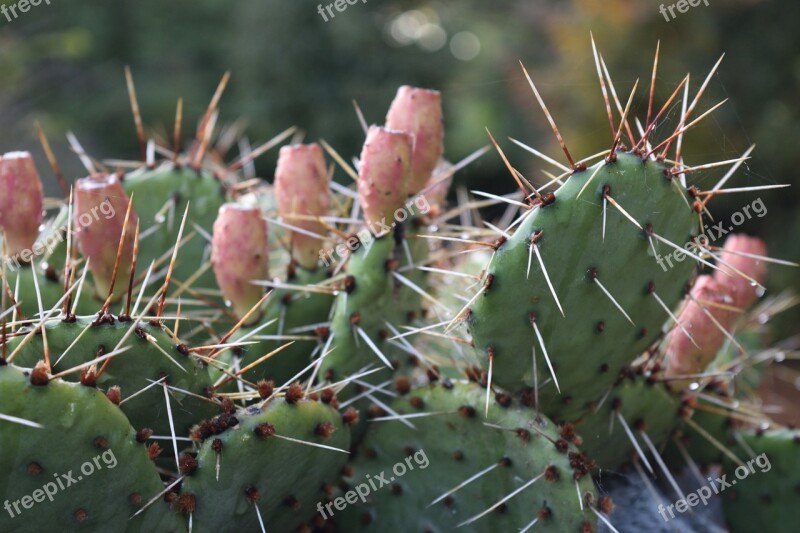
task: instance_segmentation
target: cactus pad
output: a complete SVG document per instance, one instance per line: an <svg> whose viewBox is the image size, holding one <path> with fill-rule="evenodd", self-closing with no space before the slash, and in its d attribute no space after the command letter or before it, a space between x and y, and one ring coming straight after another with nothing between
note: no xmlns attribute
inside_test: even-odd
<svg viewBox="0 0 800 533"><path fill-rule="evenodd" d="M313 515L316 503L324 498L323 483L333 481L346 460L350 441L349 431L338 412L320 402L299 398L293 387L284 398L273 399L263 408L252 406L228 416L228 429L213 436L202 433L207 428L221 425L210 423L200 424L195 433L206 437L197 454L196 465L184 482L180 499L184 512L191 513L194 530L199 532L228 530L258 531L260 521L271 531L291 531L305 523Z"/></svg>
<svg viewBox="0 0 800 533"><path fill-rule="evenodd" d="M560 435L552 422L515 403L506 395L491 401L487 418L483 416L486 390L476 384L446 383L420 388L393 402L390 406L417 429L406 428L398 421L374 421L367 437L358 447L357 456L346 472L348 487L365 497L341 512L332 507L335 522L345 530L382 531L408 530L423 531L451 531L463 523L467 531L518 531L536 520L535 529L558 531L591 531L597 519L587 506L598 504L588 472L592 463L565 439L575 435ZM451 490L482 472L477 478L455 491ZM485 516L470 520L488 510ZM609 502L602 499L606 511Z"/></svg>
<svg viewBox="0 0 800 533"><path fill-rule="evenodd" d="M796 531L796 525L789 517L796 516L797 506L800 501L800 433L796 430L781 429L758 433L742 433L743 440L754 455L741 450L738 455L746 465L737 465L728 461L722 464L727 475L727 482L733 485L721 493L726 521L734 533L763 530L768 527L769 531L777 533Z"/></svg>
<svg viewBox="0 0 800 533"><path fill-rule="evenodd" d="M189 212L183 237L186 241L181 245L173 275L178 281L187 282L210 258L210 244L202 233L196 229L195 224L209 236L219 209L225 201L224 187L217 179L205 172L185 167L176 167L171 163L166 163L155 169L145 169L133 172L125 176L123 186L128 194L133 196L134 209L140 219L142 234L153 232L141 241L139 264L147 266L167 252L175 245L184 211L189 202ZM198 288L216 288L213 271L208 270L199 275L191 286ZM150 229L157 225L157 230Z"/></svg>
<svg viewBox="0 0 800 533"><path fill-rule="evenodd" d="M135 433L122 412L97 389L57 380L44 384L31 384L31 373L12 366L2 366L0 370L0 395L3 399L0 412L41 425L37 428L0 419L0 492L8 499L0 513L0 531L48 531L56 523L70 531L171 531L185 531L180 521L176 520L161 497L132 521L127 520L162 491L163 487L155 467L148 457L145 446L136 441Z"/></svg>
<svg viewBox="0 0 800 533"><path fill-rule="evenodd" d="M367 368L385 368L391 365L391 369L407 366L409 355L400 348L385 339L393 335L387 323L396 328L409 322L410 312L418 312L420 296L393 279L392 272L401 257L401 247L396 246L392 235L386 235L358 248L350 258L344 290L337 298L331 327L333 351L322 361L320 372L325 378L337 381ZM365 381L386 380L387 371L379 371L365 378Z"/></svg>
<svg viewBox="0 0 800 533"><path fill-rule="evenodd" d="M167 385L176 388L170 390L170 406L177 434L182 435L199 419L211 416L218 411L215 402L199 398L211 384L208 369L187 351L187 347L172 340L171 336L160 326L144 322L135 327L132 333L127 333L133 322L121 321L111 318L96 324L93 318L78 318L74 322L51 320L46 323L47 338L54 374L92 360L115 349L127 334L126 338L120 347L128 350L114 357L97 380L98 387L120 386L123 397L122 409L136 429L149 428L161 436L171 433L163 386L152 384L165 376ZM21 348L12 361L17 365L32 366L44 356L42 334L37 334ZM23 336L12 339L9 348L9 354L24 340ZM79 376L77 371L65 377L76 381ZM128 400L124 399L149 386L147 390ZM192 392L195 396L186 394L175 389Z"/></svg>
<svg viewBox="0 0 800 533"><path fill-rule="evenodd" d="M659 452L675 427L681 422L681 403L679 398L669 392L665 386L659 383L651 383L640 376L633 380L626 379L612 389L608 396L596 412L586 415L582 421L576 425L575 430L581 437L582 441L581 449L591 456L603 470L615 470L636 456L639 451L648 456L652 455L650 444ZM659 464L651 460L646 464L653 469L659 469ZM631 438L636 440L635 446Z"/></svg>
<svg viewBox="0 0 800 533"><path fill-rule="evenodd" d="M465 316L485 368L492 362L493 382L515 392L534 384L532 353L536 353L542 412L564 421L578 416L590 402L597 402L627 365L657 338L669 316L658 300L670 308L680 300L694 268L694 260L684 257L667 269L663 258L675 250L655 236L681 245L691 238L698 221L677 181L671 180L663 164L620 151L612 161L603 160L586 170L574 172L560 189L533 208L511 238L500 244L485 273L482 292ZM545 350L552 365L558 390L544 357ZM579 191L591 179L584 193ZM548 276L554 291L549 291Z"/></svg>
<svg viewBox="0 0 800 533"><path fill-rule="evenodd" d="M255 342L241 347L236 350L241 358L241 367L255 362L265 355L277 349L289 341L274 338L277 336L313 336L317 333L312 329L295 330L301 328L327 322L330 313L333 297L327 294L286 289L274 289L266 304L261 323L273 322L269 325L260 329L257 333L251 334L259 325L241 328L231 338L232 342L242 339L246 342ZM277 385L282 385L311 363L311 355L320 351L314 347L320 340L310 341L302 337L243 375L245 379L255 382L261 379L271 380ZM288 283L295 285L314 285L328 278L327 270L319 269L312 272L300 267L292 269Z"/></svg>

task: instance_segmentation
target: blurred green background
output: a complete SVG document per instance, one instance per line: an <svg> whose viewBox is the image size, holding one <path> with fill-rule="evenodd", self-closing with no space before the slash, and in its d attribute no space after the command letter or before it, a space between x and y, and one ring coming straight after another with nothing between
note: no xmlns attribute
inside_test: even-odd
<svg viewBox="0 0 800 533"><path fill-rule="evenodd" d="M64 140L70 130L96 159L133 159L139 154L125 87L124 65L132 67L147 133L171 132L177 97L184 97L184 129L194 129L224 71L233 73L221 105L220 125L243 119L249 141L256 145L294 124L304 129L307 139L325 138L344 155L358 154L363 135L350 102L357 99L369 122L381 123L398 84L414 84L444 91L447 157L456 162L487 142L486 127L497 137L514 164L539 183L547 166L511 144L506 137L516 137L562 160L546 121L519 68L519 59L528 67L576 158L608 148L610 136L591 51L589 32L593 32L624 102L636 79L642 78L632 114L645 115L650 70L657 39L662 51L655 101L663 102L686 73L692 73L692 94L723 51L727 55L697 109L702 111L726 97L729 102L687 136L683 153L688 165L737 157L753 142L759 146L729 184L739 187L792 182L793 188L759 193L769 214L746 222L740 230L765 237L774 256L800 262L799 173L800 119L800 3L792 0L712 0L666 22L656 0L416 1L370 0L354 4L327 22L317 13L318 2L295 0L171 0L49 0L9 21L0 14L0 152L26 148L34 153L52 195L58 191L36 137L34 124L39 121L49 136L64 171L71 180L85 172ZM496 153L489 153L457 176L457 184L502 193L513 191L513 184ZM725 220L755 197L746 194L721 196L711 204L716 218ZM800 287L799 270L775 266L768 288ZM717 182L724 168L694 174L689 181L707 189ZM257 174L270 181L275 159L274 152L257 161ZM797 333L798 313L783 318L780 337ZM675 103L657 137L674 128L681 104Z"/></svg>

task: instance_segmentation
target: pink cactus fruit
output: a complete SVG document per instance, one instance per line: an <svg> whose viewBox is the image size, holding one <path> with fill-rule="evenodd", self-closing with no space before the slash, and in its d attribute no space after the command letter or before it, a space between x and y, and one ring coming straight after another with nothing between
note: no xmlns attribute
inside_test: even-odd
<svg viewBox="0 0 800 533"><path fill-rule="evenodd" d="M369 130L361 153L358 186L359 199L367 222L371 227L379 228L381 223L391 226L395 210L402 207L407 200L411 173L412 139L408 133L372 126Z"/></svg>
<svg viewBox="0 0 800 533"><path fill-rule="evenodd" d="M330 181L322 149L317 143L285 146L281 149L277 165L274 184L279 214L286 223L302 231L290 231L292 257L303 267L309 270L316 269L319 252L323 243L321 239L312 235L324 236L327 230L324 224L313 217L320 217L327 214L331 204Z"/></svg>
<svg viewBox="0 0 800 533"><path fill-rule="evenodd" d="M116 174L96 174L76 181L75 189L74 228L76 242L81 253L89 262L89 268L94 280L96 295L103 300L107 297L110 289L121 236L125 234L116 280L114 284L114 300L126 292L132 263L134 242L137 222L137 215L132 208L126 228L124 226L129 200Z"/></svg>
<svg viewBox="0 0 800 533"><path fill-rule="evenodd" d="M714 358L726 339L726 335L720 328L730 331L737 317L737 312L729 308L734 305L728 287L709 275L700 275L690 291L691 298L686 299L678 317L679 324L691 335L691 340L680 327L673 328L668 335L665 350L667 358L667 375L671 377L690 375L702 372ZM680 389L692 381L676 383Z"/></svg>
<svg viewBox="0 0 800 533"><path fill-rule="evenodd" d="M720 328L730 333L741 313L752 305L757 297L757 288L733 269L737 270L762 284L766 275L766 263L752 256L766 256L766 246L760 239L735 234L727 239L717 267L732 275L717 271L712 275L700 276L691 291L692 299L687 299L678 317L680 324L693 336L694 344L680 328L673 329L668 336L665 349L667 358L667 375L673 377L701 373L714 358L726 340L726 336ZM674 383L679 389L687 386L691 381L682 380ZM710 318L709 314L713 316L717 324Z"/></svg>
<svg viewBox="0 0 800 533"><path fill-rule="evenodd" d="M413 195L420 191L426 184L441 158L444 151L444 131L441 93L437 91L417 88L401 85L391 105L386 118L386 127L393 130L406 131L413 137L413 149L411 178L408 192Z"/></svg>
<svg viewBox="0 0 800 533"><path fill-rule="evenodd" d="M245 316L262 298L265 289L252 283L252 281L266 279L268 275L268 228L259 208L228 203L221 207L213 227L212 250L211 260L218 284L225 298L230 304L234 313L240 318ZM255 313L253 317L256 321L259 315Z"/></svg>
<svg viewBox="0 0 800 533"><path fill-rule="evenodd" d="M738 270L756 281L760 284L764 282L767 270L767 262L750 256L757 256L766 257L767 252L766 245L761 239L744 235L731 235L727 239L720 255L718 266L723 271L731 274L730 276L722 272L715 272L714 277L719 283L723 283L729 288L735 307L742 309L747 309L756 301L758 288L735 271Z"/></svg>
<svg viewBox="0 0 800 533"><path fill-rule="evenodd" d="M36 240L43 217L43 191L42 184L30 153L26 152L11 152L0 157L0 228L5 236L5 250L10 258L22 255L21 260L25 262L30 260L30 250ZM4 252L0 248L0 255Z"/></svg>

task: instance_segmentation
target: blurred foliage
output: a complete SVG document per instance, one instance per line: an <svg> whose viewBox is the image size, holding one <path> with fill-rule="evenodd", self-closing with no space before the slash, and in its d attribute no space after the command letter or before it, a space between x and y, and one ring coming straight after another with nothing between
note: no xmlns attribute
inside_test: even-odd
<svg viewBox="0 0 800 533"><path fill-rule="evenodd" d="M624 104L636 78L641 80L632 115L646 115L648 83L656 41L662 42L655 102L663 102L688 71L693 95L721 52L728 54L697 109L701 112L725 97L729 102L686 137L683 154L688 164L734 158L752 143L758 143L754 156L730 183L735 187L791 182L796 187L759 194L770 211L767 217L751 220L739 229L764 236L775 256L800 261L796 146L800 145L800 34L794 26L800 15L800 3L783 0L716 0L708 7L701 5L667 23L658 10L659 2L631 0L548 0L370 1L353 5L326 23L317 11L317 3L294 0L172 0L87 0L68 2L50 0L9 22L0 16L0 149L31 149L46 174L33 123L39 120L49 135L63 166L72 178L84 172L62 139L72 130L91 154L102 158L136 158L138 154L122 71L126 64L133 70L144 120L156 134L171 131L177 97L184 97L185 139L194 128L223 72L234 75L222 102L220 124L245 119L247 136L254 145L294 124L304 129L307 139L325 138L343 154L358 154L363 136L351 103L356 99L370 122L381 122L397 86L405 83L441 89L445 94L448 157L456 161L487 142L486 127L497 137L515 165L538 184L548 179L541 169L553 170L511 144L505 137L515 137L559 159L561 153L519 67L520 59L528 67L575 157L590 155L610 145L610 135L591 51L588 31L592 30ZM459 184L507 193L514 187L496 154L490 153L460 175ZM716 198L712 211L721 221L753 199L744 194ZM797 270L775 267L770 287L800 287ZM691 182L707 187L716 183L724 168L692 175ZM679 120L680 104L676 102L657 134L663 138ZM258 160L258 175L271 179L275 153ZM785 322L784 335L796 331L797 313ZM457 59L468 55L476 37L481 49L473 59Z"/></svg>

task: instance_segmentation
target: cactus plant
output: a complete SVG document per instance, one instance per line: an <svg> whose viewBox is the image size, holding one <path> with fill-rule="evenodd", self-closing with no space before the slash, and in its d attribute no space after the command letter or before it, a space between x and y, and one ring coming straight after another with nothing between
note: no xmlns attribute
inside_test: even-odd
<svg viewBox="0 0 800 533"><path fill-rule="evenodd" d="M30 248L31 256L3 272L0 320L0 501L10 500L0 516L0 530L36 531L56 521L90 531L346 530L421 529L592 531L616 526L602 476L633 466L645 476L666 480L680 494L672 472L717 464L736 469L745 458L766 452L784 478L796 471L795 437L770 418L753 394L761 373L751 368L780 352L766 350L763 322L795 301L778 295L758 303L770 259L759 239L734 235L719 249L700 236L708 201L721 192L686 184L698 168L668 158L669 150L698 119L689 122L703 89L685 107L675 132L656 143L655 132L686 80L658 112L649 114L637 140L630 125L631 103L605 102L613 133L609 150L575 162L530 77L525 73L569 161L561 176L537 187L517 170L492 136L493 143L521 190L521 201L485 194L522 212L506 226L469 227L477 202L445 209L452 174L464 164L445 161L441 93L407 86L399 88L382 125L369 127L354 169L327 143L291 144L281 149L272 187L241 180L238 171L254 154L226 167L212 145L223 78L190 148L182 153L179 135L162 162L138 126L145 161L128 173L96 172L76 182L73 198L45 214L41 184L29 154L13 153L0 158L0 220L5 264ZM27 513L25 494L37 499L40 475L75 470L74 458L113 450L124 476L101 468L57 500L40 502L43 511ZM789 494L765 476L724 495L749 504L724 505L733 528L763 523L764 513L790 506ZM349 186L334 185L321 145L355 181ZM603 95L614 85L595 54ZM104 220L85 223L101 203L109 207ZM291 128L253 153L260 153L289 137ZM55 235L53 248L37 255L35 247ZM437 281L442 274L468 283Z"/></svg>
<svg viewBox="0 0 800 533"><path fill-rule="evenodd" d="M113 524L121 531L149 531L157 526L164 531L184 531L180 521L173 519L167 505L161 501L145 509L143 505L162 491L161 481L144 445L137 441L137 434L115 402L120 400L111 393L108 397L93 387L51 379L42 365L24 372L13 365L0 366L0 395L3 399L0 442L3 452L0 460L5 508L0 515L0 525L4 531L39 531L49 529L55 521L70 529L104 532ZM123 526L135 514L134 520Z"/></svg>
<svg viewBox="0 0 800 533"><path fill-rule="evenodd" d="M464 314L478 349L486 352L481 364L488 370L491 364L494 382L516 392L539 381L542 412L563 420L575 419L588 404L599 401L618 374L657 338L667 317L663 305L671 308L678 304L695 265L687 261L665 272L657 266L658 254L667 254L671 249L662 241L683 242L692 239L696 219L683 191L677 191L670 173L663 165L620 150L593 166L573 173L558 190L535 205L511 238L499 244L490 266L486 270L481 294ZM509 332L509 317L499 309L508 307L509 302L517 302L513 332ZM531 358L535 354L541 372L535 376ZM611 207L618 204L624 212Z"/></svg>
<svg viewBox="0 0 800 533"><path fill-rule="evenodd" d="M748 531L761 527L765 516L775 516L788 517L794 512L790 510L796 504L799 461L798 448L800 444L800 436L796 430L782 429L766 431L746 432L742 434L740 454L741 462L735 463L728 459L723 463L724 472L727 473L729 487L719 487L725 489L722 495L727 522L733 532ZM793 529L789 521L775 520L770 526L771 531L789 531Z"/></svg>
<svg viewBox="0 0 800 533"><path fill-rule="evenodd" d="M121 407L137 430L148 428L160 435L170 435L172 425L179 434L184 434L200 418L211 417L219 408L205 396L213 384L206 364L196 357L185 344L173 338L162 325L143 322L119 320L116 316L108 315L101 320L81 317L70 321L55 319L44 323L44 335L33 328L22 328L6 347L12 352L11 362L26 367L33 367L42 359L47 342L52 373L59 373L100 359L89 372L95 375L90 379L103 388L117 387L124 400ZM85 375L74 372L63 377L69 381L85 379ZM164 386L170 387L170 407L166 404ZM114 352L120 355L102 361L103 356Z"/></svg>
<svg viewBox="0 0 800 533"><path fill-rule="evenodd" d="M559 430L553 422L504 395L491 402L488 414L484 413L485 390L476 384L447 382L409 391L390 405L395 415L374 423L379 426L358 446L356 458L346 470L345 481L361 498L342 513L334 513L334 520L345 530L378 531L405 528L440 531L466 526L471 532L522 529L533 527L561 531L591 530L597 523L596 513L610 511L612 505L608 498L598 498L590 480L591 461L574 446L575 436ZM431 483L429 466L436 470L436 483ZM414 430L406 431L401 422L413 425Z"/></svg>
<svg viewBox="0 0 800 533"><path fill-rule="evenodd" d="M198 531L215 531L228 528L250 531L266 526L287 532L305 523L317 500L323 497L322 485L328 480L332 480L345 463L350 440L348 428L337 411L317 400L303 398L302 389L290 389L284 397L270 400L264 406L254 405L228 415L235 418L228 429L213 434L203 440L196 457L186 461L189 466L183 470L187 476L179 501L183 502L181 511L191 516Z"/></svg>

